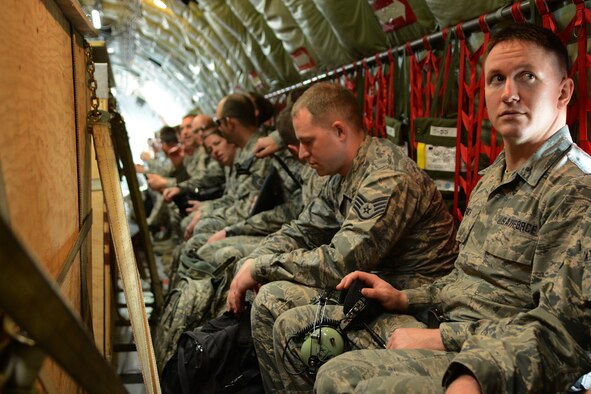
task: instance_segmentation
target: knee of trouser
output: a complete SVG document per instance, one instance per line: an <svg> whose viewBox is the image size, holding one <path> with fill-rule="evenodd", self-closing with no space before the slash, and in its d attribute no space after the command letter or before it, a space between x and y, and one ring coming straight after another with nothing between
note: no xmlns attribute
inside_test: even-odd
<svg viewBox="0 0 591 394"><path fill-rule="evenodd" d="M252 310L252 321L256 321L255 316L261 311L268 308L269 303L269 299L275 298L271 295L274 293L274 283L272 282L264 285L259 289L253 301Z"/></svg>
<svg viewBox="0 0 591 394"><path fill-rule="evenodd" d="M273 281L264 285L260 288L254 301L253 309L262 308L275 311L279 305L282 305L289 301L287 294L292 287L296 286L294 283L286 281Z"/></svg>
<svg viewBox="0 0 591 394"><path fill-rule="evenodd" d="M314 393L335 393L340 392L341 388L336 383L342 379L340 372L337 373L336 380L333 371L343 371L344 366L340 361L338 356L328 361L320 367L317 373L316 378L314 382Z"/></svg>

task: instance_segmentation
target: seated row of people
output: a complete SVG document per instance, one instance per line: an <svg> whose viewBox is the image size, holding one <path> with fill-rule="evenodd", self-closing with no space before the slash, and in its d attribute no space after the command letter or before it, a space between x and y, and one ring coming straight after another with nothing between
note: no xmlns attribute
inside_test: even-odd
<svg viewBox="0 0 591 394"><path fill-rule="evenodd" d="M458 233L434 183L398 147L365 133L356 99L349 91L335 84L319 83L308 89L290 109L297 142L298 157L326 179L320 191L305 204L297 216L243 253L220 239L230 240L231 219L222 228L223 217L217 217L217 229L226 231L222 234L195 227L200 241L192 249L190 262L200 269L181 271L185 283L197 283L186 302L194 302L182 326L200 308L197 325L219 312L224 297L229 311L242 314L246 296L254 297L251 312L252 335L266 392L278 392L453 392L563 392L581 375L590 370L591 304L591 158L573 143L566 122L566 110L575 86L568 74L568 57L563 44L552 32L527 23L501 29L491 40L484 66L486 102L491 122L503 138L504 150L487 170L473 192ZM348 289L355 279L364 282L363 296L378 301L386 313L367 323L371 330L355 330L344 333L357 350L327 360L318 370L302 361L300 331L318 318L318 306L307 305L318 292L328 288ZM252 156L255 143L234 139L243 125L244 112L231 112L226 106L229 96L218 105L217 113L220 133ZM325 306L323 316L339 321L343 316L342 306ZM428 327L420 316L435 307L440 311L435 322ZM159 328L165 333L171 320L164 319ZM312 373L292 373L302 365ZM167 343L168 356L175 345L174 338ZM376 335L387 345L381 350Z"/></svg>

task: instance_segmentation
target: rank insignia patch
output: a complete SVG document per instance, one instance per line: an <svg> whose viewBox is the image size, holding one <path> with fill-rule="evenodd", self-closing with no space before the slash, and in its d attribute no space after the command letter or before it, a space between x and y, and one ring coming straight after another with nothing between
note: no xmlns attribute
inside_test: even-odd
<svg viewBox="0 0 591 394"><path fill-rule="evenodd" d="M355 199L353 204L353 208L360 218L366 220L371 219L382 214L386 209L387 204L389 199L388 197L380 197L370 201L360 194L358 194Z"/></svg>

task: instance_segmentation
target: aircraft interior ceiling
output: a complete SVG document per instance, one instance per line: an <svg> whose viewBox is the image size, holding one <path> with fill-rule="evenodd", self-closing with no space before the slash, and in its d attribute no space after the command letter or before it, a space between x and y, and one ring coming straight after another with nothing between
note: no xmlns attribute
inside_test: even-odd
<svg viewBox="0 0 591 394"><path fill-rule="evenodd" d="M106 41L118 93L143 99L141 86L154 83L186 111L197 107L206 112L214 111L215 104L224 95L235 90L252 91L267 94L438 31L442 28L511 5L508 0L230 0L80 0L87 15L97 9L101 18L100 39Z"/></svg>

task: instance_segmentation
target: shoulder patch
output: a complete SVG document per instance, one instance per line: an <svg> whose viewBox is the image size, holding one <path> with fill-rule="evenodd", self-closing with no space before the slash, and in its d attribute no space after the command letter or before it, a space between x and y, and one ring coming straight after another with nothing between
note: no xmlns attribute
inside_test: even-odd
<svg viewBox="0 0 591 394"><path fill-rule="evenodd" d="M389 197L385 196L383 197L379 197L373 200L366 199L363 195L359 194L358 193L353 203L353 208L357 214L360 218L366 220L371 219L384 213L386 209L388 203Z"/></svg>

